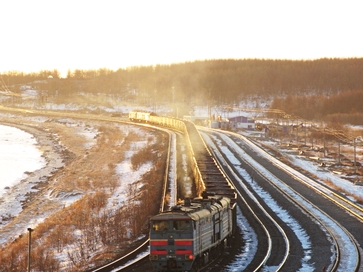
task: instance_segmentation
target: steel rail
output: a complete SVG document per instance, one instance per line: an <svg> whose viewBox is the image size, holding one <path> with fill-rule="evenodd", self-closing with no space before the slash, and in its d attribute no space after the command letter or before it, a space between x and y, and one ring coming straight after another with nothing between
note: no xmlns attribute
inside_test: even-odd
<svg viewBox="0 0 363 272"><path fill-rule="evenodd" d="M223 157L217 148L213 148L215 149L209 151L215 156L216 160L222 170L226 166L230 172L234 176L229 180L234 180L239 182L240 186L242 186L244 190L248 195L251 200L259 207L261 212L272 222L282 235L286 245L286 251L284 257L282 261L277 268L276 271L279 271L288 258L288 253L290 250L290 245L289 240L286 234L283 229L272 217L263 207L253 194L239 177L234 170L229 164ZM248 208L264 230L266 234L268 243L268 249L263 259L258 266L253 269L253 271L258 271L265 265L269 258L271 254L272 250L272 239L267 227L263 224L261 220L251 207L243 197L241 193L236 189L237 194L242 200ZM229 176L224 170L224 175Z"/></svg>
<svg viewBox="0 0 363 272"><path fill-rule="evenodd" d="M270 179L271 184L277 189L298 205L308 213L313 216L316 220L320 222L331 235L336 243L337 255L336 260L333 265L331 271L336 271L341 263L342 255L347 259L351 258L353 252L341 252L341 248L344 246L346 241L342 241L342 239L335 238L342 236L332 228L331 229L331 224L324 223L321 217L318 217L316 213L312 213L311 209L305 207L301 204L301 200L296 200L292 195L298 196L304 201L310 205L315 209L321 213L335 224L345 233L351 242L355 250L356 255L355 264L355 270L353 271L358 271L360 263L360 254L359 247L356 242L353 236L342 226L337 221L333 219L327 214L309 201L300 194L287 185L282 181L276 177L279 182L285 185L291 193L285 192L288 191L283 189ZM274 163L275 166L278 167L296 179L299 175L299 179L305 184L321 195L325 197L330 200L333 200L328 195L307 183L300 177L304 175L289 166L281 166L282 162L276 163L278 160L269 154L264 150L250 141L245 137L238 134L228 132L223 135L229 134L248 142L253 145L260 150L261 153L265 155L267 159ZM249 164L256 171L260 172L259 170L243 158L241 158L244 162ZM339 204L340 207L344 206L334 201L334 203ZM327 188L323 186L324 189L328 189Z"/></svg>
<svg viewBox="0 0 363 272"><path fill-rule="evenodd" d="M363 222L363 207L359 206L348 199L341 196L332 190L318 182L304 175L298 171L291 167L285 164L282 166L280 161L271 155L263 149L257 145L256 145L250 140L243 136L239 134L228 132L233 136L237 137L253 146L259 150L259 152L263 153L266 158L272 162L275 166L279 168L283 171L313 190L331 201ZM348 207L340 202L341 201L350 207Z"/></svg>
<svg viewBox="0 0 363 272"><path fill-rule="evenodd" d="M337 254L336 255L336 260L333 265L331 270L329 271L335 271L335 267L337 267L340 259L340 250L337 242L335 237L328 227L308 209L299 202L274 182L267 176L252 164L241 156L240 156L239 160L240 159L246 164L253 169L257 173L265 179L269 181L274 187L276 189L293 203L297 206L301 208L303 210L323 226L324 226L327 231L330 235L334 242L334 246L336 250ZM290 188L288 189L291 190L296 194L303 198L302 196L295 191ZM308 201L312 206L314 205ZM279 182L283 183L280 179ZM241 152L236 152L239 153Z"/></svg>

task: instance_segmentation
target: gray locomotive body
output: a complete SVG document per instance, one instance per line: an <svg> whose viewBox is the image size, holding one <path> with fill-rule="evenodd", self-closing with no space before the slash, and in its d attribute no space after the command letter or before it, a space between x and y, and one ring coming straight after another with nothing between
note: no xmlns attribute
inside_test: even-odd
<svg viewBox="0 0 363 272"><path fill-rule="evenodd" d="M150 221L150 255L149 257L155 271L196 271L207 263L221 254L231 238L233 233L234 223L233 217L234 213L229 198L225 197L215 196L201 199L196 199L179 206L173 207L171 211L165 212L152 217Z"/></svg>

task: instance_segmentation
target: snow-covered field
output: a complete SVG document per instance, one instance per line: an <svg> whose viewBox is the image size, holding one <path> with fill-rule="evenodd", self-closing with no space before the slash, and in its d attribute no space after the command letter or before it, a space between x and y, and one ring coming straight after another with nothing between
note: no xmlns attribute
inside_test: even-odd
<svg viewBox="0 0 363 272"><path fill-rule="evenodd" d="M35 228L50 215L46 213L37 213L32 215L29 221L18 224L10 229L7 226L11 219L17 217L23 210L22 206L28 193L37 191L36 185L37 181L34 180L34 172L42 170L54 157L50 159L35 136L18 128L1 124L0 129L0 149L1 153L0 160L1 169L0 178L1 193L0 198L0 244L5 244L15 239L21 234L26 232L28 227ZM133 170L131 166L131 158L134 153L143 148L150 142L153 136L148 134L147 136L143 135L142 139L148 138L148 141L142 140L135 140L130 150L125 153L125 157L117 163L115 174L120 179L119 187L115 188L111 197L108 201L106 208L114 209L118 209L123 206L127 205L129 194L128 185L138 182L141 176L148 172L152 166L151 162L141 165L137 170ZM71 127L75 133L84 138L84 149L87 150L96 145L96 137L99 132L96 128L91 125L86 125L82 122L66 118L58 118L56 122L61 123L66 127ZM78 200L82 196L78 193L72 194L54 194L50 191L45 197L66 207ZM57 253L57 259L61 260L61 265L63 268L68 266L69 259L66 252L73 249L69 247L61 253ZM52 118L38 117L30 116L26 118L34 123L36 127L45 122L54 122ZM134 135L145 132L139 128L128 126L120 125L119 129L127 134L132 132ZM0 114L1 117L9 117L9 114ZM117 145L122 145L122 142L116 142ZM6 231L4 231L4 226L6 226Z"/></svg>

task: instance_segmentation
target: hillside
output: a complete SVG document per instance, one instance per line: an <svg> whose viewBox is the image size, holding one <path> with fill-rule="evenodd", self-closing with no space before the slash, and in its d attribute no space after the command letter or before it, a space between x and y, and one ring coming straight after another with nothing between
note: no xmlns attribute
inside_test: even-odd
<svg viewBox="0 0 363 272"><path fill-rule="evenodd" d="M265 107L272 107L284 110L307 119L330 121L334 120L341 122L362 125L363 108L356 105L361 99L363 91L363 58L354 58L350 59L322 59L305 61L297 60L274 60L252 59L238 60L234 59L199 61L166 65L131 67L114 71L109 69L68 71L67 78L61 78L57 70L26 74L15 70L1 75L0 91L7 95L1 99L3 105L19 106L24 104L24 100L32 99L30 103L32 107L44 107L48 104L89 103L90 96L94 98L96 110L100 110L102 106L109 107L110 105L102 105L101 98L106 96L115 103L140 105L157 110L166 105L174 111L170 114L188 115L193 113L193 106L202 105L213 107L224 105L240 105L241 101L256 100L256 105L262 100L267 100L271 102ZM34 90L34 92L26 98L19 96L25 89Z"/></svg>

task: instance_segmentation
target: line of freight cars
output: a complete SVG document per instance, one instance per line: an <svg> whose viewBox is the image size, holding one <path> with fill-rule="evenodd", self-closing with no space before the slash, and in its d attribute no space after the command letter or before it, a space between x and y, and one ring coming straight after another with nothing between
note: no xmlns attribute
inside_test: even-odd
<svg viewBox="0 0 363 272"><path fill-rule="evenodd" d="M142 122L160 126L164 126L176 129L184 133L193 163L193 174L198 196L194 200L186 199L183 204L175 206L171 210L158 214L150 219L150 253L149 258L155 271L196 271L205 266L213 259L220 255L231 240L236 227L236 197L235 189L219 168L200 135L194 124L188 121L169 117L157 116L149 112L137 111L131 111L128 118L134 122Z"/></svg>

